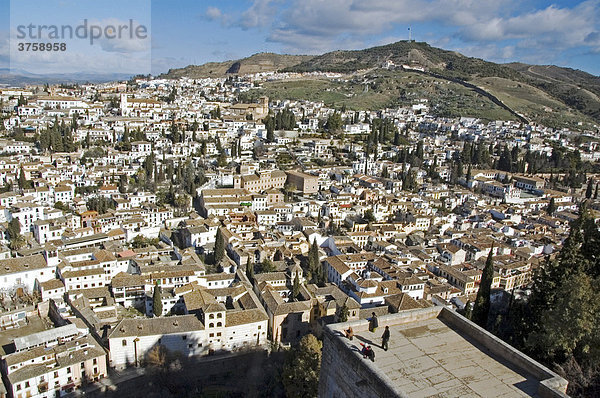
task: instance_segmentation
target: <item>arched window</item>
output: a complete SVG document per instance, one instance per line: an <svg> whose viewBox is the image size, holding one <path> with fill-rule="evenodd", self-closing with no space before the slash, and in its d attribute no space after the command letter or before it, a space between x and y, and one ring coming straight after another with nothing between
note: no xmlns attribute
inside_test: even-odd
<svg viewBox="0 0 600 398"><path fill-rule="evenodd" d="M215 315L214 317L214 313L210 313L209 315L209 319L214 319Z"/></svg>
<svg viewBox="0 0 600 398"><path fill-rule="evenodd" d="M222 318L222 313L217 313L217 318Z"/></svg>
<svg viewBox="0 0 600 398"><path fill-rule="evenodd" d="M219 321L217 324L217 327L221 327L222 325L221 321L220 323Z"/></svg>
<svg viewBox="0 0 600 398"><path fill-rule="evenodd" d="M214 323L210 323L209 326L210 328L214 327Z"/></svg>

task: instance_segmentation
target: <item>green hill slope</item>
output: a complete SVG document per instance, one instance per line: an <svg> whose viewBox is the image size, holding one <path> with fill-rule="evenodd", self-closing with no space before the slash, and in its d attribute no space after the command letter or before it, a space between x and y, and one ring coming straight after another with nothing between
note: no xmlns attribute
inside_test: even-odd
<svg viewBox="0 0 600 398"><path fill-rule="evenodd" d="M262 92L275 98L289 98L320 100L331 105L372 108L407 104L419 98L428 98L440 116L471 116L493 119L519 118L521 114L527 120L558 128L596 129L600 121L600 77L576 70L554 66L539 66L516 63L498 64L433 47L423 42L400 41L386 45L353 51L335 51L317 56L297 56L262 53L241 60L193 66L169 71L164 77L175 78L182 76L197 77L226 76L228 72L243 74L264 71L305 72L335 72L345 74L344 83L297 81L293 84L283 82L266 83ZM403 70L402 65L422 69L421 72ZM390 61L396 66L388 70L380 69ZM442 90L439 82L445 80L448 86Z"/></svg>
<svg viewBox="0 0 600 398"><path fill-rule="evenodd" d="M275 71L283 69L311 59L311 56L295 55L283 55L271 53L259 53L243 59L220 62L212 62L201 65L190 65L184 68L170 70L165 74L160 76L164 78L171 78L175 79L181 77L199 78L206 77L225 77L228 73L245 74Z"/></svg>

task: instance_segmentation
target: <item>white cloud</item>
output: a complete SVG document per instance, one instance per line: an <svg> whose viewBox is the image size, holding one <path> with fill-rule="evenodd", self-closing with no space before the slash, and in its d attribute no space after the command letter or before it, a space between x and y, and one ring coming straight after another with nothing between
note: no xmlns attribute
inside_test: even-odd
<svg viewBox="0 0 600 398"><path fill-rule="evenodd" d="M206 8L205 16L210 20L219 20L222 18L223 14L221 10L219 8L210 6Z"/></svg>
<svg viewBox="0 0 600 398"><path fill-rule="evenodd" d="M90 26L94 25L100 27L103 32L98 40L94 41L94 45L99 44L102 50L106 52L126 53L137 52L146 52L150 50L151 44L150 27L142 24L137 21L126 21L115 18L109 18L98 21L94 20L89 21ZM121 27L127 27L122 30ZM133 29L133 33L129 31Z"/></svg>
<svg viewBox="0 0 600 398"><path fill-rule="evenodd" d="M260 28L269 25L277 11L277 5L272 3L277 3L279 0L255 0L251 7L244 11L239 21L240 26L245 29L254 28Z"/></svg>
<svg viewBox="0 0 600 398"><path fill-rule="evenodd" d="M482 20L470 26L462 28L459 34L464 40L477 41L499 41L509 39L514 39L527 42L534 45L534 48L544 46L551 46L557 49L563 49L569 47L587 45L586 38L597 29L599 12L599 1L594 0L584 2L572 8L559 8L553 5L540 10L507 18L495 18L489 21Z"/></svg>
<svg viewBox="0 0 600 398"><path fill-rule="evenodd" d="M600 52L600 0L588 0L572 6L561 6L551 5L538 10L523 10L523 2L512 0L483 1L479 0L294 0L285 5L273 0L255 0L251 7L245 11L240 21L242 28L265 27L270 28L267 40L283 44L284 51L298 53L318 53L336 49L359 48L374 43L381 44L384 33L402 26L436 24L448 32L446 37L440 37L440 30L419 32L417 39L426 37L432 43L449 43L449 37L462 43L462 48L474 50L473 56L499 60L512 58L527 53L528 57L551 61L553 54L564 49L581 46ZM480 49L481 53L477 54L475 49Z"/></svg>

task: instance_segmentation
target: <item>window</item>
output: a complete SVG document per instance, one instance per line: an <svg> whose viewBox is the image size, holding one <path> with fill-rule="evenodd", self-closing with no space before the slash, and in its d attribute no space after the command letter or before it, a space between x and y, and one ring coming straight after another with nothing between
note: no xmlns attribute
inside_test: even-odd
<svg viewBox="0 0 600 398"><path fill-rule="evenodd" d="M97 358L94 358L93 361L93 365L96 365L97 363Z"/></svg>
<svg viewBox="0 0 600 398"><path fill-rule="evenodd" d="M21 385L19 384L16 385L16 390L19 391L21 390Z"/></svg>
<svg viewBox="0 0 600 398"><path fill-rule="evenodd" d="M221 336L221 332L218 332L217 335L219 338Z"/></svg>
<svg viewBox="0 0 600 398"><path fill-rule="evenodd" d="M222 313L218 313L217 316L217 318L222 318Z"/></svg>
<svg viewBox="0 0 600 398"><path fill-rule="evenodd" d="M214 319L215 315L216 314L213 313L209 314L209 319Z"/></svg>
<svg viewBox="0 0 600 398"><path fill-rule="evenodd" d="M127 340L123 339L122 342L122 346L127 346Z"/></svg>
<svg viewBox="0 0 600 398"><path fill-rule="evenodd" d="M67 367L67 374L70 374L71 372L71 368L69 367Z"/></svg>
<svg viewBox="0 0 600 398"><path fill-rule="evenodd" d="M26 381L25 384L25 388L29 388L30 386L30 385L29 381Z"/></svg>
<svg viewBox="0 0 600 398"><path fill-rule="evenodd" d="M214 333L210 333L209 336L209 337L213 338L211 337L214 337Z"/></svg>
<svg viewBox="0 0 600 398"><path fill-rule="evenodd" d="M54 374L54 378L58 378L59 376L58 371L55 371Z"/></svg>
<svg viewBox="0 0 600 398"><path fill-rule="evenodd" d="M220 323L219 321L217 324L217 327L221 327L222 325L221 321Z"/></svg>
<svg viewBox="0 0 600 398"><path fill-rule="evenodd" d="M84 362L81 362L80 367L82 369L84 369Z"/></svg>
<svg viewBox="0 0 600 398"><path fill-rule="evenodd" d="M211 328L214 327L214 323L209 323L209 327Z"/></svg>
<svg viewBox="0 0 600 398"><path fill-rule="evenodd" d="M182 335L182 340L186 340L187 338L188 337L184 335L183 337Z"/></svg>

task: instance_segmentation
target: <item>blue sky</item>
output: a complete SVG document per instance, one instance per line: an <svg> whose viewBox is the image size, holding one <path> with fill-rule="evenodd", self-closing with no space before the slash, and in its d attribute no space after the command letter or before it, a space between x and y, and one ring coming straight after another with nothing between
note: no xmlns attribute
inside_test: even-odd
<svg viewBox="0 0 600 398"><path fill-rule="evenodd" d="M414 39L427 42L431 45L496 62L517 61L536 64L552 64L580 69L600 76L600 0L547 2L532 0L243 0L236 1L168 0L121 0L122 6L114 8L107 5L112 1L94 1L97 6L106 5L106 10L116 10L114 17L127 17L127 4L135 2L151 6L152 72L156 74L174 67L240 58L262 51L297 54L317 54L338 49L358 49L407 39L410 25ZM9 25L8 0L0 0L0 67L7 67ZM70 0L55 0L63 4Z"/></svg>

